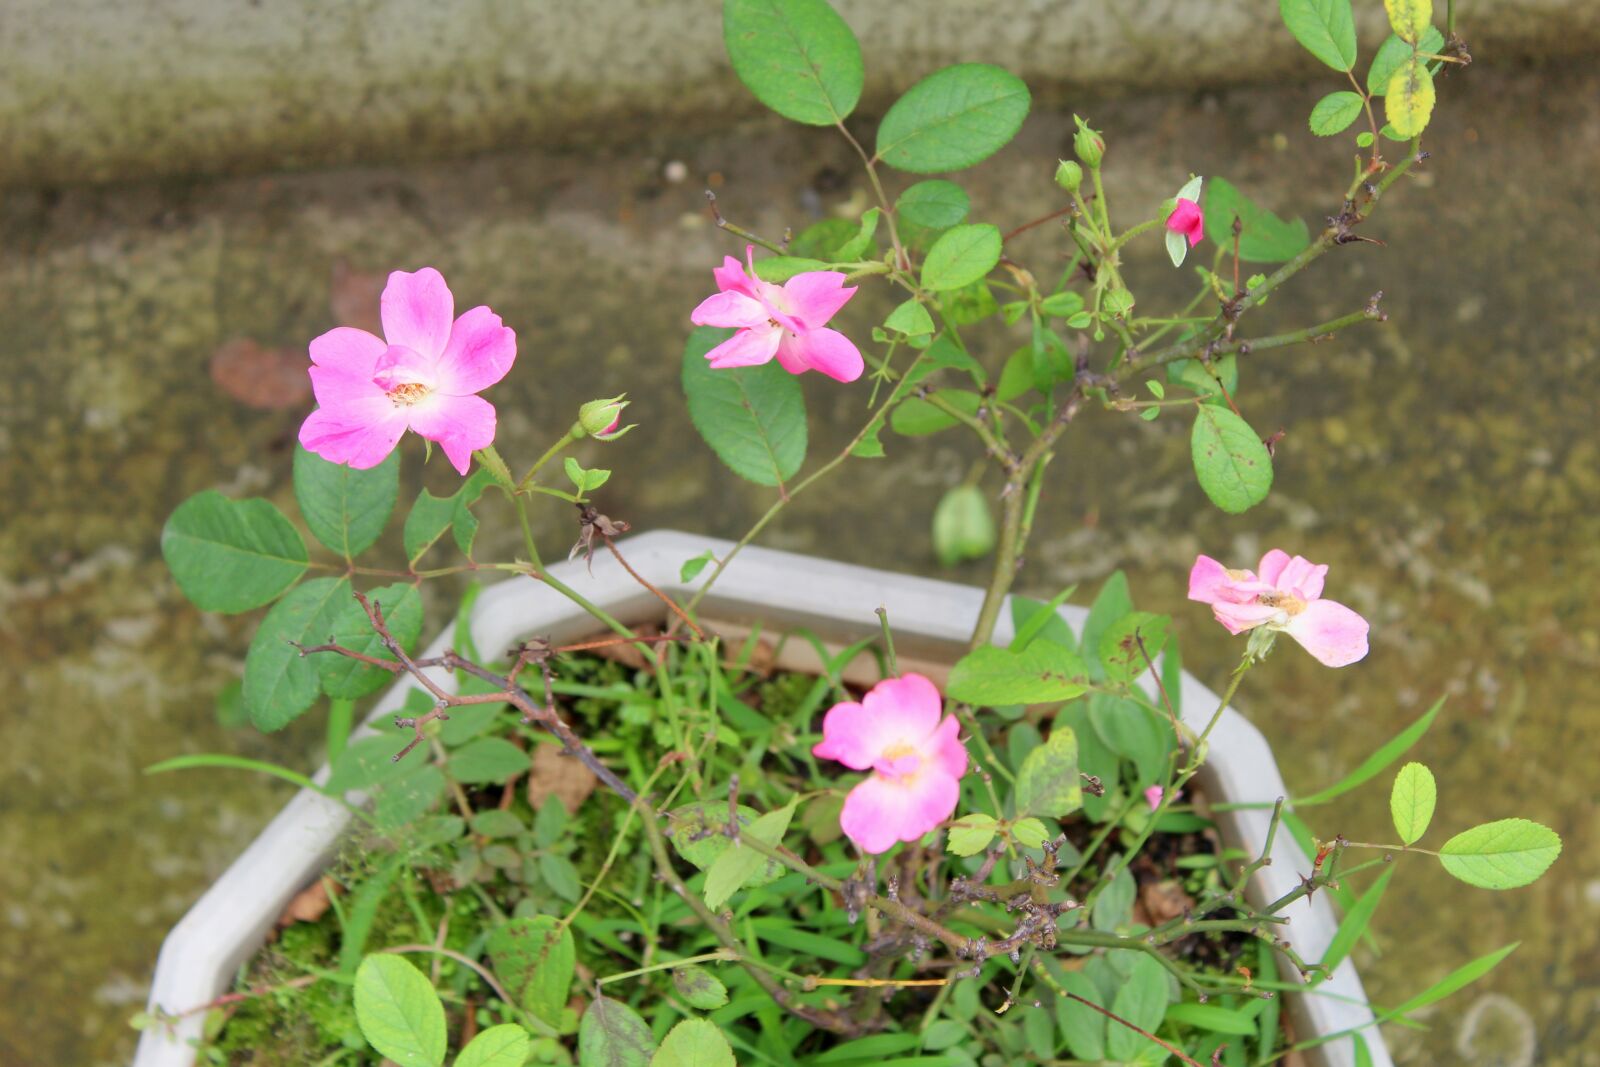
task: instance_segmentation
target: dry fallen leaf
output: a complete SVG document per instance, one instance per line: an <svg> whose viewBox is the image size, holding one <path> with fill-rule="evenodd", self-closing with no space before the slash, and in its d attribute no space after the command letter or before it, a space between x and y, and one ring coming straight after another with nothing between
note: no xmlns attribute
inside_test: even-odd
<svg viewBox="0 0 1600 1067"><path fill-rule="evenodd" d="M537 811L548 797L556 796L570 814L575 813L583 801L594 791L598 784L598 777L574 757L563 755L558 745L538 743L535 747L527 790L527 798L531 807Z"/></svg>
<svg viewBox="0 0 1600 1067"><path fill-rule="evenodd" d="M1187 909L1191 909L1195 902L1175 878L1144 883L1139 890L1139 902L1147 916L1149 925L1157 925L1182 916Z"/></svg>
<svg viewBox="0 0 1600 1067"><path fill-rule="evenodd" d="M230 397L249 407L265 410L280 410L306 406L311 396L311 382L308 374L309 360L305 352L262 346L252 338L241 337L229 340L217 348L210 361L210 372L213 382Z"/></svg>
<svg viewBox="0 0 1600 1067"><path fill-rule="evenodd" d="M300 922L315 922L330 908L330 900L328 888L331 883L325 878L320 878L295 895L288 903L277 921L277 927L285 927Z"/></svg>

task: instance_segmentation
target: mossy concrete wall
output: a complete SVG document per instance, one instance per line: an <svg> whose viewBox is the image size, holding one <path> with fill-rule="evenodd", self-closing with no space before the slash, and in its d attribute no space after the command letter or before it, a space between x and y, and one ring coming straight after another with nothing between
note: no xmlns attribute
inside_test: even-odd
<svg viewBox="0 0 1600 1067"><path fill-rule="evenodd" d="M521 147L624 140L664 120L687 134L756 108L727 69L720 39L720 4L713 0L270 0L150 0L126 5L97 0L6 0L0 15L0 185L27 185L242 173L356 162L392 162ZM869 110L939 65L970 59L1002 62L1056 101L1083 87L1190 87L1315 75L1319 66L1292 43L1270 0L838 0L836 4L866 44ZM1591 0L1458 0L1458 18L1477 55L1490 59L1579 53L1600 48L1600 5ZM1378 0L1360 0L1365 54L1386 29Z"/></svg>

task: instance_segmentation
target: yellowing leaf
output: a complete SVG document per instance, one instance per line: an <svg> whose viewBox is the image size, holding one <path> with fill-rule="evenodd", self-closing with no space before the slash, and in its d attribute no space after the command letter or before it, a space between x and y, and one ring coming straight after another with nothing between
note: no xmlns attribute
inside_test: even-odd
<svg viewBox="0 0 1600 1067"><path fill-rule="evenodd" d="M1396 35L1408 44L1416 45L1431 23L1433 9L1432 0L1385 0L1385 7L1392 27Z"/></svg>
<svg viewBox="0 0 1600 1067"><path fill-rule="evenodd" d="M1394 72L1389 82L1385 99L1385 111L1388 122L1402 138L1417 137L1428 126L1435 101L1435 88L1424 61L1415 59Z"/></svg>

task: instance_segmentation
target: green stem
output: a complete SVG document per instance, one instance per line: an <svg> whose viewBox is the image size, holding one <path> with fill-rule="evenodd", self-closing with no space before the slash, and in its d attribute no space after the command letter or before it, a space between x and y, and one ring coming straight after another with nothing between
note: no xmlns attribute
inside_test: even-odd
<svg viewBox="0 0 1600 1067"><path fill-rule="evenodd" d="M525 491L539 471L552 459L570 445L587 436L581 425L575 423L566 434L547 449L516 484L517 492Z"/></svg>
<svg viewBox="0 0 1600 1067"><path fill-rule="evenodd" d="M326 727L326 759L331 764L336 761L345 749L352 729L354 702L348 699L331 699Z"/></svg>
<svg viewBox="0 0 1600 1067"><path fill-rule="evenodd" d="M1139 223L1126 231L1115 239L1108 250L1108 254L1113 253L1119 249L1133 237L1161 225L1163 220L1159 217Z"/></svg>

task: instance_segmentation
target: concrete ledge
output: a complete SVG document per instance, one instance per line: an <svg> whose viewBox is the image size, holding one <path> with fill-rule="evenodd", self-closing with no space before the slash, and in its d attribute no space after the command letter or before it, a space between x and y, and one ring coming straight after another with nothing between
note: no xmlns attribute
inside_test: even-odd
<svg viewBox="0 0 1600 1067"><path fill-rule="evenodd" d="M0 185L22 186L254 172L358 162L395 162L508 148L615 141L666 120L692 132L759 109L728 71L720 41L720 5L713 0L349 0L151 0L129 5L100 0L6 0L0 35ZM865 45L869 79L865 110L881 109L897 92L940 65L969 59L999 62L1018 72L1047 100L1076 90L1219 85L1316 74L1316 63L1294 45L1269 0L836 0ZM1600 47L1600 5L1588 0L1458 0L1459 18L1480 60L1580 54ZM1380 3L1358 0L1364 57L1386 29Z"/></svg>

